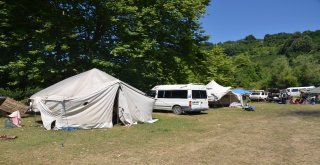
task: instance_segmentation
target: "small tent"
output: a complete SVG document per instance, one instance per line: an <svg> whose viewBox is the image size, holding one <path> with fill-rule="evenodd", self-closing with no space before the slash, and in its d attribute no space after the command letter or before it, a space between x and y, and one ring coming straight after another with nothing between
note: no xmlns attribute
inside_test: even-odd
<svg viewBox="0 0 320 165"><path fill-rule="evenodd" d="M233 103L235 102L240 103L242 104L242 100L241 96L235 93L231 90L231 87L226 87L222 86L213 80L206 85L207 89L207 90L209 105L214 106L228 106Z"/></svg>
<svg viewBox="0 0 320 165"><path fill-rule="evenodd" d="M315 87L317 88L307 89L305 89L299 90L304 93L315 94L320 94L320 87Z"/></svg>
<svg viewBox="0 0 320 165"><path fill-rule="evenodd" d="M66 79L38 92L30 97L32 104L32 109L37 112L40 112L43 124L46 129L50 130L54 121L55 123L55 128L60 129L74 127L85 129L96 128L109 128L113 127L113 121L115 118L119 119L122 123L130 125L139 122L152 122L152 114L154 99L145 96L144 93L133 87L97 69L93 69Z"/></svg>
<svg viewBox="0 0 320 165"><path fill-rule="evenodd" d="M239 97L241 101L241 105L244 106L244 102L247 101L248 101L249 96L252 92L251 91L240 88L234 88L236 89L232 89L232 92L237 95L239 96L237 97Z"/></svg>
<svg viewBox="0 0 320 165"><path fill-rule="evenodd" d="M308 89L304 89L300 90L301 94L300 96L303 100L307 99L308 100L307 98L309 98L312 104L313 103L315 102L319 103L320 87L315 87L317 88Z"/></svg>

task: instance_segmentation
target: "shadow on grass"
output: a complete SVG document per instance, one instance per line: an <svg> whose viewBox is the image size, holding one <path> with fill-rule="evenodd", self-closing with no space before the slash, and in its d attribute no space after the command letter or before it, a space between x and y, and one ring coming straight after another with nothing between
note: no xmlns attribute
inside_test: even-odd
<svg viewBox="0 0 320 165"><path fill-rule="evenodd" d="M209 113L205 112L201 111L202 112L191 112L183 113L186 115L206 115Z"/></svg>
<svg viewBox="0 0 320 165"><path fill-rule="evenodd" d="M200 112L186 112L181 115L205 115L209 113L202 111ZM171 111L163 110L153 110L153 112L167 114L175 114Z"/></svg>
<svg viewBox="0 0 320 165"><path fill-rule="evenodd" d="M210 105L209 108L212 109L221 109L229 107L230 106L214 106Z"/></svg>
<svg viewBox="0 0 320 165"><path fill-rule="evenodd" d="M304 111L296 111L291 113L294 113L295 115L304 116L309 116L316 117L320 117L320 110L308 110Z"/></svg>
<svg viewBox="0 0 320 165"><path fill-rule="evenodd" d="M21 118L30 118L42 115L39 113L41 112L36 112L30 111L28 112L24 113L26 114L21 115Z"/></svg>
<svg viewBox="0 0 320 165"><path fill-rule="evenodd" d="M162 110L153 110L153 112L160 113L165 113L163 114L168 113L169 114L170 112L170 114L174 112L170 111Z"/></svg>
<svg viewBox="0 0 320 165"><path fill-rule="evenodd" d="M35 122L39 124L43 125L43 124L42 120L36 120Z"/></svg>

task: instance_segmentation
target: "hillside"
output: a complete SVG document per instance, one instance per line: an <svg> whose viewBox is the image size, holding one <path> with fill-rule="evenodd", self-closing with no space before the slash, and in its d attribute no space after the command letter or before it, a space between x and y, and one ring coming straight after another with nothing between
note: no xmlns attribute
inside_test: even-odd
<svg viewBox="0 0 320 165"><path fill-rule="evenodd" d="M269 34L265 35L263 39L256 39L252 34L243 39L236 41L228 41L223 43L211 44L211 48L219 47L222 48L225 56L229 57L235 66L235 78L239 78L234 80L233 86L239 86L247 88L285 88L289 86L302 86L311 85L320 86L320 63L319 59L320 55L320 30L315 31L310 31L291 33L287 33ZM239 67L236 62L238 58L246 59L247 63L247 67ZM240 77L243 77L247 80L239 80ZM206 49L208 49L209 44L206 44ZM256 69L248 69L248 67L252 67Z"/></svg>

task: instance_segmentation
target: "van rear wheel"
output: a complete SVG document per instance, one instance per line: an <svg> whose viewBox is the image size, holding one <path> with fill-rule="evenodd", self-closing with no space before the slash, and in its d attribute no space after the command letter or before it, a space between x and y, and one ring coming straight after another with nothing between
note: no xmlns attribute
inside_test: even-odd
<svg viewBox="0 0 320 165"><path fill-rule="evenodd" d="M181 113L183 112L181 107L179 106L174 106L172 109L175 114L179 115L183 114Z"/></svg>

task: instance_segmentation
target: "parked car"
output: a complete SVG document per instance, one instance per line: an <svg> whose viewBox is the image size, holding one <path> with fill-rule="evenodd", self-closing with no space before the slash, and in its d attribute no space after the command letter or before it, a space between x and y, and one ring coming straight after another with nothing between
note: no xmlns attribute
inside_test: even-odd
<svg viewBox="0 0 320 165"><path fill-rule="evenodd" d="M266 92L263 90L254 90L256 91L252 91L252 92L249 96L250 100L255 101L266 101L268 96L268 92Z"/></svg>
<svg viewBox="0 0 320 165"><path fill-rule="evenodd" d="M279 102L280 100L280 93L273 93L269 92L268 95L268 97L266 99L267 101L272 102Z"/></svg>

